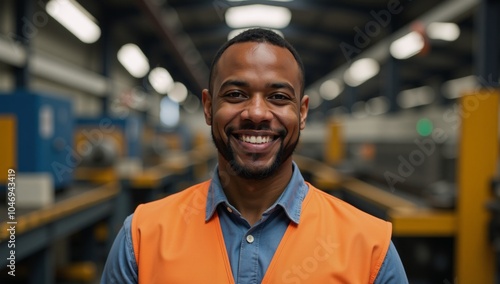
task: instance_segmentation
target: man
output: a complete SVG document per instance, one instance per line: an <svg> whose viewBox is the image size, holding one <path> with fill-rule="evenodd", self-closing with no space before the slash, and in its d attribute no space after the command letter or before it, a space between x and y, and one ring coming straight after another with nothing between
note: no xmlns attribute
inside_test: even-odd
<svg viewBox="0 0 500 284"><path fill-rule="evenodd" d="M214 143L218 150L218 165L211 180L194 186L174 195L138 207L133 215L127 218L109 254L101 283L241 283L408 283L398 255L391 241L391 224L366 214L305 182L292 158L292 154L299 140L300 131L305 127L309 99L304 94L304 70L299 56L292 46L273 32L262 29L251 29L224 44L216 55L212 64L208 90L203 90L202 99L206 123L210 125Z"/></svg>

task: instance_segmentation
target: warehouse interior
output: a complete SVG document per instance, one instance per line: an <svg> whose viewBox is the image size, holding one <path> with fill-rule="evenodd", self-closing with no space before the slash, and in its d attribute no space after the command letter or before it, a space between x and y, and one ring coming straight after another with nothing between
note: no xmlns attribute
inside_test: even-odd
<svg viewBox="0 0 500 284"><path fill-rule="evenodd" d="M308 182L362 210L393 224L392 240L399 253L410 283L500 283L500 18L500 0L309 0L103 0L4 0L0 2L0 196L0 283L98 283L109 249L125 218L141 203L153 201L210 178L218 158L201 106L201 91L208 87L209 67L218 48L237 33L254 26L275 30L296 48L305 66L305 94L309 96L308 119L293 157Z"/></svg>

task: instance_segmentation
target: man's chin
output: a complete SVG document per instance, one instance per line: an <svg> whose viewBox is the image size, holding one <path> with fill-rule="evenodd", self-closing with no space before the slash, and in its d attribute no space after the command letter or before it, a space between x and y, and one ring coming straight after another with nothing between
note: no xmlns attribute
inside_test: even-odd
<svg viewBox="0 0 500 284"><path fill-rule="evenodd" d="M253 165L249 166L239 162L234 161L234 160L230 163L233 171L240 177L245 179L254 180L261 180L269 177L275 174L280 164L275 158L271 164L263 165Z"/></svg>

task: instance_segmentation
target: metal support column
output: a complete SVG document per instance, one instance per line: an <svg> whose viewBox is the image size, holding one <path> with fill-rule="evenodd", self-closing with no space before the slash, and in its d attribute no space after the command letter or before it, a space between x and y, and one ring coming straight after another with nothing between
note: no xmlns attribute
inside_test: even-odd
<svg viewBox="0 0 500 284"><path fill-rule="evenodd" d="M480 83L485 87L490 87L494 86L498 87L498 81L500 74L499 62L500 58L500 1L496 0L482 0L476 15L476 25L477 37L479 41L478 48L476 55L476 75L480 77Z"/></svg>
<svg viewBox="0 0 500 284"><path fill-rule="evenodd" d="M101 62L102 60L101 71L102 75L109 79L110 74L110 70L112 65L113 52L112 41L112 36L110 32L112 28L113 19L109 16L114 14L110 11L107 5L103 1L102 5L102 9L101 18L99 22L101 23L101 40L102 44L101 46L102 50L101 55L102 53ZM102 116L107 116L109 112L110 100L112 94L109 89L104 95L101 100L101 104Z"/></svg>
<svg viewBox="0 0 500 284"><path fill-rule="evenodd" d="M386 65L385 73L386 79L384 83L386 83L384 92L389 101L389 106L388 113L395 113L399 108L397 102L397 96L401 90L401 84L400 67L402 62L389 54ZM391 33L397 32L397 28L400 24L399 18L395 18L390 24ZM382 88L385 86L383 84Z"/></svg>
<svg viewBox="0 0 500 284"><path fill-rule="evenodd" d="M460 110L461 123L459 156L457 173L458 195L457 209L458 223L456 242L456 274L458 283L494 283L495 273L494 248L488 239L488 226L491 216L486 207L488 201L492 199L491 183L495 175L497 163L499 156L498 122L500 97L500 92L498 88L500 47L499 42L500 23L499 19L500 11L500 2L496 0L482 0L478 8L476 18L476 29L479 42L476 57L476 73L481 84L481 89L463 96L460 101Z"/></svg>
<svg viewBox="0 0 500 284"><path fill-rule="evenodd" d="M400 80L399 71L400 61L396 59L391 56L388 57L386 68L386 87L384 95L388 98L389 102L389 112L392 113L396 112L398 109L397 100L397 96L401 88L400 84Z"/></svg>
<svg viewBox="0 0 500 284"><path fill-rule="evenodd" d="M493 247L488 239L488 225L491 217L486 207L487 202L492 199L491 182L495 174L499 151L498 137L499 91L491 91L481 90L463 96L460 101L461 117L460 145L458 158L457 179L458 191L457 212L458 222L456 240L456 274L458 283L493 283L494 275L494 254Z"/></svg>
<svg viewBox="0 0 500 284"><path fill-rule="evenodd" d="M26 0L15 1L16 9L16 30L15 30L17 38L23 45L26 49L27 58L25 66L17 67L15 69L15 84L16 88L28 88L30 80L30 74L29 70L31 50L31 42L32 38L36 36L38 29L33 23L34 7L34 1Z"/></svg>
<svg viewBox="0 0 500 284"><path fill-rule="evenodd" d="M352 108L354 104L356 101L357 94L357 90L356 87L352 87L346 84L344 92L341 97L342 106L343 106L347 109L348 113L352 113Z"/></svg>
<svg viewBox="0 0 500 284"><path fill-rule="evenodd" d="M30 284L54 284L56 279L55 270L55 257L51 244L47 247L42 249L31 257L32 262L30 266L30 276L28 282Z"/></svg>

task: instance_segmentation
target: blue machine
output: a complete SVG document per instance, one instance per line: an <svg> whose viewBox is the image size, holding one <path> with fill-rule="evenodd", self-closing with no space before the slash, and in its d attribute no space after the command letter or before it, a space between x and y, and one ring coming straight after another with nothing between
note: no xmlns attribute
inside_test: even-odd
<svg viewBox="0 0 500 284"><path fill-rule="evenodd" d="M65 187L73 180L74 156L72 158L73 132L74 125L71 100L27 90L17 90L12 93L0 93L0 126L3 136L0 143L0 168L3 179L9 168L15 169L17 173L33 173L48 172L52 175L56 191ZM6 181L0 178L0 186L5 187Z"/></svg>
<svg viewBox="0 0 500 284"><path fill-rule="evenodd" d="M117 154L122 157L141 159L141 151L142 127L143 129L142 121L139 117L132 115L128 115L127 117L121 118L110 117L106 116L94 118L76 118L77 139L76 143L78 149L78 144L82 138L90 142L93 149L98 149L94 146L104 146L105 139L112 136L117 144L116 146L124 152Z"/></svg>

